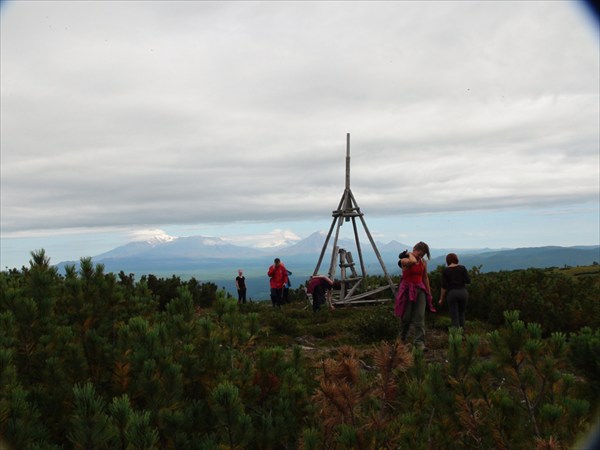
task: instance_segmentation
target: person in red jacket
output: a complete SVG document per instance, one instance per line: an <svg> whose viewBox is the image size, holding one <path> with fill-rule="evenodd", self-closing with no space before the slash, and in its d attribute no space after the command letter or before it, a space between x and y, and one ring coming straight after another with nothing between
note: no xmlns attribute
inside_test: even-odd
<svg viewBox="0 0 600 450"><path fill-rule="evenodd" d="M396 297L395 308L395 315L401 318L401 339L405 343L410 326L414 323L415 331L414 346L425 351L425 312L426 306L432 312L436 312L433 303L427 269L427 263L423 256L431 257L428 245L423 242L419 242L413 248L412 252L404 252L400 254L398 264L402 270L402 277Z"/></svg>
<svg viewBox="0 0 600 450"><path fill-rule="evenodd" d="M285 286L288 282L288 272L284 265L281 262L279 258L274 258L274 264L269 267L268 271L268 275L270 278L271 298L273 307L281 307L283 300L283 291Z"/></svg>

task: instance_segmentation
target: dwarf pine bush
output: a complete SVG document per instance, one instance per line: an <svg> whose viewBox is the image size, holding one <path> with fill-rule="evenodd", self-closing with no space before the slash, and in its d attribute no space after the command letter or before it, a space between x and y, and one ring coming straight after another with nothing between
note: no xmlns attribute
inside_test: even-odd
<svg viewBox="0 0 600 450"><path fill-rule="evenodd" d="M393 341L398 337L399 331L399 320L394 315L392 308L388 305L377 305L379 306L367 307L359 313L353 325L353 327L361 342L372 343L383 341Z"/></svg>
<svg viewBox="0 0 600 450"><path fill-rule="evenodd" d="M136 282L132 275L104 273L104 268L83 258L79 268L68 267L63 275L56 274L44 252L34 252L29 268L0 273L0 438L8 448L23 449L93 448L130 449L216 449L221 448L268 449L282 448L373 449L569 448L578 433L588 429L593 406L597 406L600 338L587 297L570 305L565 330L539 325L528 316L554 317L543 313L544 290L558 289L562 294L548 297L552 307L570 292L586 293L586 285L538 273L490 275L477 273L472 292L493 300L483 286L494 288L500 278L509 285L520 279L536 284L532 308L525 313L502 311L499 307L527 301L527 288L500 292L499 304L486 304L486 311L493 311L496 329L489 334L451 330L446 349L433 348L428 354L409 350L396 340L399 325L389 305L313 313L291 303L280 310L256 304L238 305L214 286L147 276ZM473 312L479 311L479 299L474 299ZM571 328L578 323L588 324L588 328ZM352 342L357 347L341 346L340 342ZM297 336L307 346L295 346Z"/></svg>

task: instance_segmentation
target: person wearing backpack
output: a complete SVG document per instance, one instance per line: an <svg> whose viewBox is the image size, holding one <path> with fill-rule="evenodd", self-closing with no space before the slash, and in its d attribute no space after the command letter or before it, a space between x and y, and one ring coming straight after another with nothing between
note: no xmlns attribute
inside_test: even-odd
<svg viewBox="0 0 600 450"><path fill-rule="evenodd" d="M287 272L287 270L279 258L275 258L274 263L269 267L267 275L270 277L270 294L273 306L274 307L281 307L283 300L283 292L285 285L289 282Z"/></svg>

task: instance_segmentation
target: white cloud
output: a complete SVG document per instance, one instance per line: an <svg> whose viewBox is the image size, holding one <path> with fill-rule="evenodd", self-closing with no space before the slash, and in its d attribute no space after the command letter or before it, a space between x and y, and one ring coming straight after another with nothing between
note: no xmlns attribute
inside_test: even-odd
<svg viewBox="0 0 600 450"><path fill-rule="evenodd" d="M351 131L351 185L361 208L373 217L426 212L433 213L547 206L554 209L598 201L600 113L598 79L600 75L597 35L578 7L568 2L421 2L47 2L4 2L2 15L1 90L1 237L95 229L157 229L155 235L168 224L180 225L311 220L328 218L344 190L345 134ZM230 241L254 243L294 241L283 228L261 236L230 236Z"/></svg>
<svg viewBox="0 0 600 450"><path fill-rule="evenodd" d="M267 233L261 234L240 234L232 236L223 236L222 239L233 244L258 248L270 248L290 245L303 239L290 229L275 229Z"/></svg>

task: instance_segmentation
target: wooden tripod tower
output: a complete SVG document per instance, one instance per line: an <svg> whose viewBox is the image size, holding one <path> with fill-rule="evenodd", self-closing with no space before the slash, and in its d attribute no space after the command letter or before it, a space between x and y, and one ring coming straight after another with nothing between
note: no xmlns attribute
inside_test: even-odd
<svg viewBox="0 0 600 450"><path fill-rule="evenodd" d="M316 265L313 275L317 275L325 254L334 229L335 229L328 275L330 279L335 279L336 259L339 259L340 277L340 290L333 293L332 305L344 305L387 301L391 298L381 299L374 298L378 294L388 289L395 294L395 286L387 271L384 263L373 239L369 231L362 212L350 188L350 133L347 134L345 189L338 207L332 214L333 220ZM357 218L360 219L366 235L383 270L384 275L387 281L387 285L378 287L364 286L359 289L365 280L367 275L357 227ZM360 264L360 275L357 271L351 252L338 247L339 231L344 222L352 222L355 242Z"/></svg>

